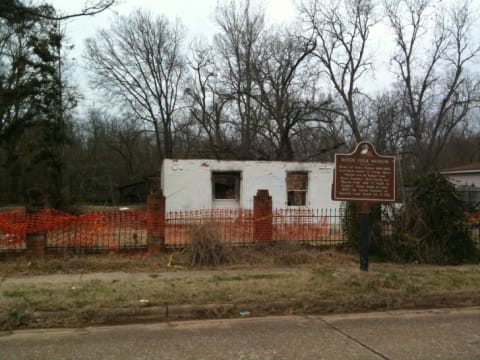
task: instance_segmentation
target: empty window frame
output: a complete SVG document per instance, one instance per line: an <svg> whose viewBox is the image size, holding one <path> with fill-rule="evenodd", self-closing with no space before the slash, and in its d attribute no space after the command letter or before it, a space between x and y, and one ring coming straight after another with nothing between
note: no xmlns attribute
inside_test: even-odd
<svg viewBox="0 0 480 360"><path fill-rule="evenodd" d="M287 184L287 206L304 206L306 205L308 185L308 172L298 171L293 172L287 172L287 176L286 180Z"/></svg>
<svg viewBox="0 0 480 360"><path fill-rule="evenodd" d="M240 200L240 172L213 172L212 174L213 200Z"/></svg>

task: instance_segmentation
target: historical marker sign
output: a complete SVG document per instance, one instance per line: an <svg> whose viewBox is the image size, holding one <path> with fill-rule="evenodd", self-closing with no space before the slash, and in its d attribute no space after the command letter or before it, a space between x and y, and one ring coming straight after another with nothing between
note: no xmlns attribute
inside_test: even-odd
<svg viewBox="0 0 480 360"><path fill-rule="evenodd" d="M373 146L370 142L364 141L358 144L354 152L350 154L335 154L335 167L332 199L336 200L356 202L360 204L359 212L360 216L360 270L364 271L368 271L368 254L369 232L368 218L369 208L371 204L376 203L395 202L395 158L392 156L383 156L378 154Z"/></svg>
<svg viewBox="0 0 480 360"><path fill-rule="evenodd" d="M350 154L335 154L335 168L333 190L333 199L337 200L376 203L395 202L395 158L392 156L382 156L377 153L373 145L370 142L364 141L358 144L354 152Z"/></svg>

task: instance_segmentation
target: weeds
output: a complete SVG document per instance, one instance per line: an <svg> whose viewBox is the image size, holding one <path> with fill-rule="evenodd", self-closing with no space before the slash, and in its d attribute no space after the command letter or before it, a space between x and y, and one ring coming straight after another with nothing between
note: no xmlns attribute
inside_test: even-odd
<svg viewBox="0 0 480 360"><path fill-rule="evenodd" d="M276 243L269 249L272 257L273 255L276 265L284 265L288 266L293 265L298 265L312 262L315 252L311 252L309 248L298 242L294 241L280 241Z"/></svg>
<svg viewBox="0 0 480 360"><path fill-rule="evenodd" d="M412 295L419 298L437 296L434 305L450 304L448 299L453 299L452 306L462 295L467 303L477 304L480 279L480 272L477 267L462 268L418 267L411 269L395 265L378 265L370 273L360 273L356 266L320 266L313 268L279 272L253 273L232 272L206 276L202 273L186 274L180 277L147 276L140 280L124 279L114 282L109 279L67 283L3 284L0 293L0 329L16 328L32 324L34 313L64 314L60 316L51 316L39 321L52 321L47 326L80 326L98 320L98 316L86 316L101 313L102 309L137 308L141 299L147 299L149 306L218 304L230 303L243 306L249 304L249 310L257 314L276 303L282 304L297 312L312 313L316 311L353 311L400 307L402 303L411 304Z"/></svg>
<svg viewBox="0 0 480 360"><path fill-rule="evenodd" d="M190 264L193 266L217 266L232 263L232 248L224 241L223 241L214 223L205 223L193 226L191 226L190 233L192 240L188 248L190 255Z"/></svg>
<svg viewBox="0 0 480 360"><path fill-rule="evenodd" d="M418 179L415 184L415 188L411 196L407 198L403 207L396 215L394 229L392 236L383 239L380 250L386 256L394 261L413 262L436 264L455 264L479 261L479 252L464 225L466 221L464 210L464 205L453 185L443 176L439 174L429 174Z"/></svg>

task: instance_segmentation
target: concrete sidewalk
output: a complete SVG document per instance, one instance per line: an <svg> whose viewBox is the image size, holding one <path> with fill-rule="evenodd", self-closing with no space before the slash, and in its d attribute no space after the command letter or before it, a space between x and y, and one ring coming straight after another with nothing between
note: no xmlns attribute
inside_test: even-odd
<svg viewBox="0 0 480 360"><path fill-rule="evenodd" d="M160 359L348 359L480 359L480 307L467 309L418 311L401 311L348 315L318 316L295 316L174 322L167 323L100 327L90 327L79 329L26 330L0 334L0 359L16 359Z"/></svg>

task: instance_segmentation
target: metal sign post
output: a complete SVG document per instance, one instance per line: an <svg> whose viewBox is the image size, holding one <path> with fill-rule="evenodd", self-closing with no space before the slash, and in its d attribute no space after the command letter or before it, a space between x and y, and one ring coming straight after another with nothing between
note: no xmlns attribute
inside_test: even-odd
<svg viewBox="0 0 480 360"><path fill-rule="evenodd" d="M395 158L392 156L379 155L372 144L366 140L358 144L354 152L350 154L335 154L335 167L332 196L333 200L354 202L360 205L360 230L361 234L360 255L360 270L364 271L368 271L369 225L369 212L371 204L395 202Z"/></svg>
<svg viewBox="0 0 480 360"><path fill-rule="evenodd" d="M360 211L360 271L368 271L369 267L369 204L366 202L361 204Z"/></svg>

